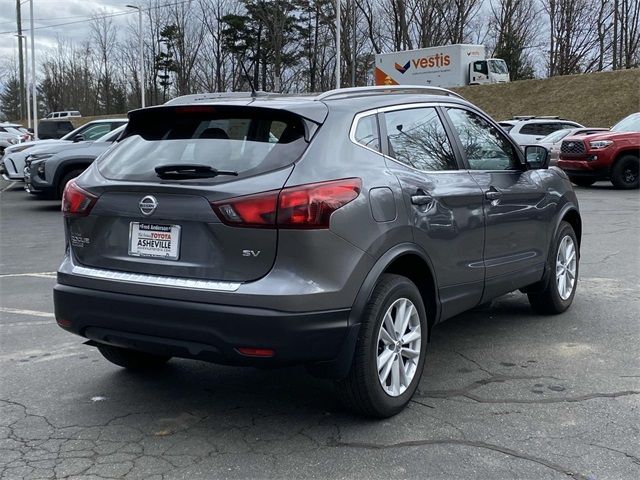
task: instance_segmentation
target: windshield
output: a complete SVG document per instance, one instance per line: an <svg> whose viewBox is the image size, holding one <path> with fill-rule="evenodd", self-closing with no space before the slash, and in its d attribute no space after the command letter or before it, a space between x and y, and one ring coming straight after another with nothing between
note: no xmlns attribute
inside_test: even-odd
<svg viewBox="0 0 640 480"><path fill-rule="evenodd" d="M640 132L640 113L634 113L624 118L611 128L611 131L616 132Z"/></svg>
<svg viewBox="0 0 640 480"><path fill-rule="evenodd" d="M509 74L507 65L505 61L500 59L491 59L487 61L489 69L492 73L501 74Z"/></svg>
<svg viewBox="0 0 640 480"><path fill-rule="evenodd" d="M570 129L563 129L552 133L543 138L538 142L541 143L549 143L553 144L558 142L564 138L568 135L569 135L572 130Z"/></svg>
<svg viewBox="0 0 640 480"><path fill-rule="evenodd" d="M99 137L94 141L99 142L112 142L116 140L124 130L126 126L126 124L119 127L118 128L107 133L102 136Z"/></svg>
<svg viewBox="0 0 640 480"><path fill-rule="evenodd" d="M125 138L102 158L98 168L105 177L116 180L141 181L159 181L155 168L161 166L200 165L219 170L238 172L240 178L272 170L291 164L301 156L308 144L304 138L304 126L300 117L284 111L246 107L209 107L206 111L189 107L168 107L140 113L130 121ZM230 177L217 177L206 181L228 181Z"/></svg>

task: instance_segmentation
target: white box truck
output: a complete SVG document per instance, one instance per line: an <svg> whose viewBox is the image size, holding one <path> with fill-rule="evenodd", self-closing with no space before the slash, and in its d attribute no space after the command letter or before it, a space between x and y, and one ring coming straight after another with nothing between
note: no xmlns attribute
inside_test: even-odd
<svg viewBox="0 0 640 480"><path fill-rule="evenodd" d="M412 85L450 87L479 84L500 83L505 83L510 81L508 68L504 60L493 58L486 59L485 47L481 45L457 44L396 52L385 54L377 54L375 60L375 85Z"/></svg>

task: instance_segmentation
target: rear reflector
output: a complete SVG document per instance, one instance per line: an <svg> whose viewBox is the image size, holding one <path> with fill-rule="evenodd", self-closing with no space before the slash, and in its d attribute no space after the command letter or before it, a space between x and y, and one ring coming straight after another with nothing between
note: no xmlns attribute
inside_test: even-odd
<svg viewBox="0 0 640 480"><path fill-rule="evenodd" d="M260 357L270 357L274 356L275 352L273 349L256 348L243 347L237 348L238 352L245 356Z"/></svg>
<svg viewBox="0 0 640 480"><path fill-rule="evenodd" d="M225 224L242 227L282 228L295 229L316 229L329 228L330 217L333 212L355 199L361 191L361 180L357 178L347 179L288 187L280 191L270 191L259 194L229 199L211 204L216 213Z"/></svg>
<svg viewBox="0 0 640 480"><path fill-rule="evenodd" d="M58 325L64 328L69 328L71 325L71 321L66 319L58 318L56 318L56 321Z"/></svg>
<svg viewBox="0 0 640 480"><path fill-rule="evenodd" d="M73 180L68 182L65 188L62 200L62 211L65 216L87 216L95 204L97 200L96 196L84 190L77 186L75 181Z"/></svg>

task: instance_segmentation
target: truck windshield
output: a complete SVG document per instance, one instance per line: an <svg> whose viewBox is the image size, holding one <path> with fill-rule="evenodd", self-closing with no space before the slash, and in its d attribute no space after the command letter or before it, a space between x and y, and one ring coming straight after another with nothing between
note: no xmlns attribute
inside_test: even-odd
<svg viewBox="0 0 640 480"><path fill-rule="evenodd" d="M489 69L491 73L502 74L508 74L508 68L504 60L498 59L492 59L487 61Z"/></svg>
<svg viewBox="0 0 640 480"><path fill-rule="evenodd" d="M628 116L623 119L611 128L611 131L616 132L640 132L640 113L636 113Z"/></svg>

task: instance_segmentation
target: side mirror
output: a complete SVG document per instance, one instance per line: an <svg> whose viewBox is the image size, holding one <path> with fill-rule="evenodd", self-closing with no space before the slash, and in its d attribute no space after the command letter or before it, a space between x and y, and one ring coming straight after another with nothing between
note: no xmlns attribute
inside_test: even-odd
<svg viewBox="0 0 640 480"><path fill-rule="evenodd" d="M548 168L550 159L549 151L546 147L539 145L530 145L525 147L524 154L525 152L525 163L528 170L537 169L544 169Z"/></svg>
<svg viewBox="0 0 640 480"><path fill-rule="evenodd" d="M83 135L82 134L78 134L73 137L73 142L80 142L85 140Z"/></svg>

